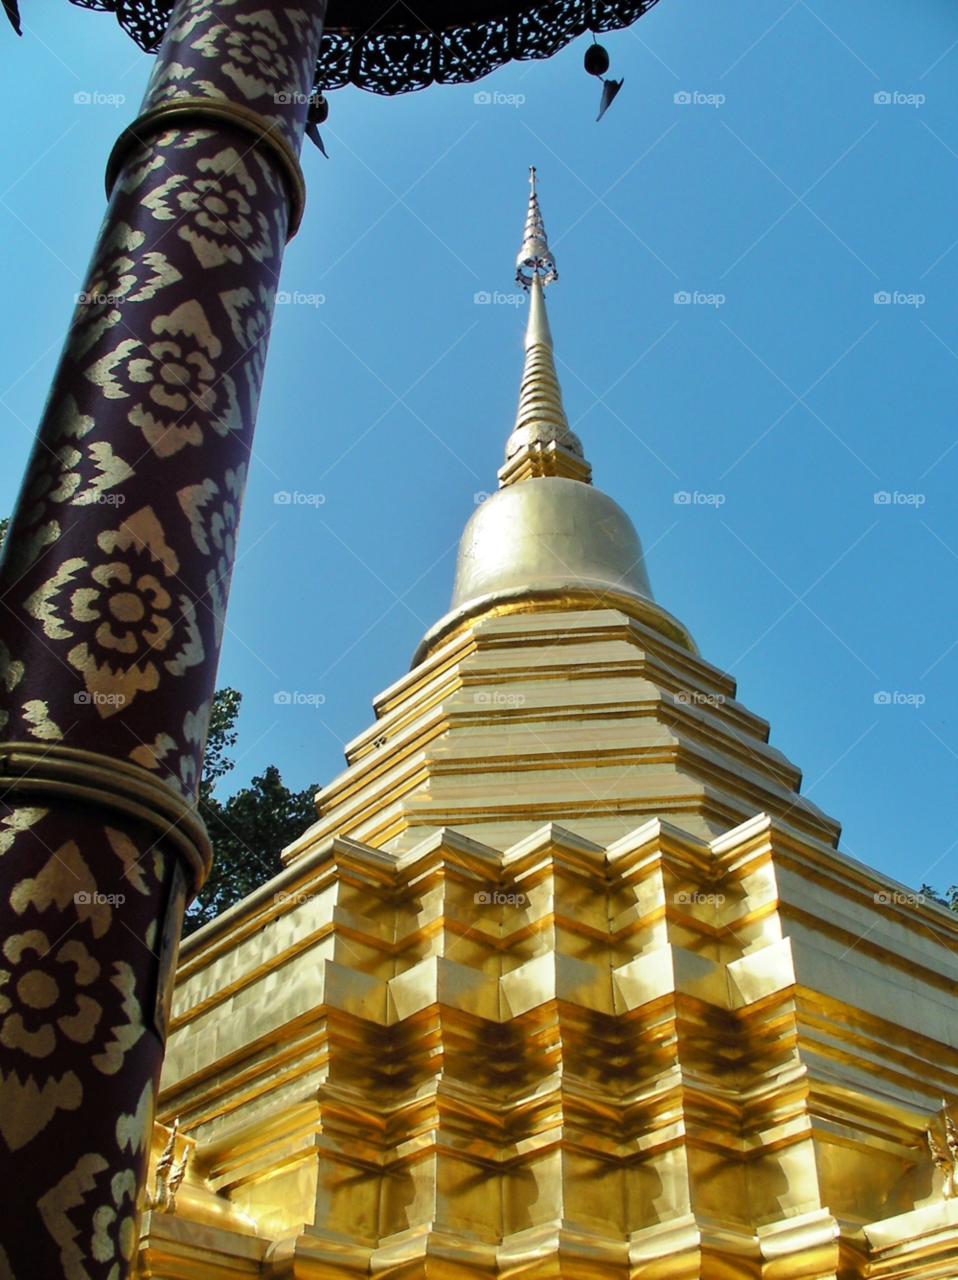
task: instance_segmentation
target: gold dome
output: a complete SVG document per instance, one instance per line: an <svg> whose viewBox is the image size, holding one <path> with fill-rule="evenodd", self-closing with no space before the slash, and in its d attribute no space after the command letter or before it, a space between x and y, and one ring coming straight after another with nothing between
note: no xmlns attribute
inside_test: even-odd
<svg viewBox="0 0 958 1280"><path fill-rule="evenodd" d="M480 614L511 612L537 607L589 609L613 606L659 631L693 652L698 652L685 626L654 602L638 535L626 512L612 499L590 484L558 476L546 476L504 487L483 502L469 520L460 543L451 609L424 637L414 657L413 667L422 661L435 646Z"/></svg>
<svg viewBox="0 0 958 1280"><path fill-rule="evenodd" d="M469 519L460 544L452 603L453 610L480 596L515 590L585 590L601 594L611 589L650 601L654 598L643 561L642 545L628 516L615 501L591 485L561 477L546 477L505 487L484 501Z"/></svg>

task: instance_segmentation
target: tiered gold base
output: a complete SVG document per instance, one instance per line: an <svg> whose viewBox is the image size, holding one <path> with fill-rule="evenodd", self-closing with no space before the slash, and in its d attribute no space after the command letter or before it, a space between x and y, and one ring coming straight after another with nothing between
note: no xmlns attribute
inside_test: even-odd
<svg viewBox="0 0 958 1280"><path fill-rule="evenodd" d="M185 943L161 1104L164 1121L178 1115L196 1149L174 1216L154 1214L145 1222L141 1274L159 1277L387 1277L391 1280L558 1280L701 1280L945 1276L958 1274L958 1202L946 1201L922 1134L942 1095L958 1098L958 1036L952 999L958 974L958 920L941 908L890 901L898 887L805 833L761 815L709 841L654 819L607 848L549 824L504 852L445 830L400 856L340 837L299 856L282 875Z"/></svg>

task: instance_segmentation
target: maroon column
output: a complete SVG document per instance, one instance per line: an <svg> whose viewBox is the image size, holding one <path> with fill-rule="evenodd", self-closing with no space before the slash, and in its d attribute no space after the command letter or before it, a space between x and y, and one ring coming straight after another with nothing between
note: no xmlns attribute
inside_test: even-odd
<svg viewBox="0 0 958 1280"><path fill-rule="evenodd" d="M298 162L326 0L178 0L139 118L121 138L109 162L110 204L45 412L0 565L0 1278L125 1280L133 1259L183 904L204 876L210 849L194 807L275 293L285 243L302 213L303 187Z"/></svg>

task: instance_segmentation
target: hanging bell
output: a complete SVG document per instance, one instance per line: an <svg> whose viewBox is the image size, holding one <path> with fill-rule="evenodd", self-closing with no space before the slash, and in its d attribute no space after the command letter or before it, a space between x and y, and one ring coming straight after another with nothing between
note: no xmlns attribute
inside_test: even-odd
<svg viewBox="0 0 958 1280"><path fill-rule="evenodd" d="M584 68L588 74L602 77L608 69L610 64L609 56L605 48L594 42L585 52L584 61Z"/></svg>

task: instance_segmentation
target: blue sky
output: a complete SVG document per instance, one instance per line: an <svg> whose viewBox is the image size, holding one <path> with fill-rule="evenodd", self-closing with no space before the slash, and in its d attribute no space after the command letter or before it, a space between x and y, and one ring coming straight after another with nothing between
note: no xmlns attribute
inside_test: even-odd
<svg viewBox="0 0 958 1280"><path fill-rule="evenodd" d="M631 30L602 37L624 90L597 125L598 85L582 71L583 40L548 62L510 65L476 86L438 87L389 101L350 89L331 94L326 160L307 146L308 213L286 256L281 287L325 300L277 309L219 678L244 692L236 783L274 761L292 786L328 781L342 766L342 745L371 722L371 696L404 673L420 636L449 606L456 543L478 492L492 490L515 410L522 355L522 308L474 303L477 291L512 292L531 162L539 167L541 204L561 275L548 300L566 406L601 486L628 510L643 539L656 598L688 625L706 658L736 675L741 701L772 722L771 741L804 770L806 792L844 825L843 849L911 884L958 882L958 717L958 313L958 9L945 3L663 0ZM2 29L0 188L6 295L0 347L0 512L9 512L103 209L102 171L115 134L134 117L150 66L110 16L47 0L24 0L24 39ZM323 694L323 706L276 707L278 689ZM278 490L323 494L323 505L276 506ZM126 97L120 106L74 103L79 91ZM925 704L875 704L878 691L923 696ZM675 504L679 492L723 495L724 503ZM724 296L722 304L674 302L678 292ZM525 101L476 103L478 90ZM916 500L876 504L877 491ZM724 102L675 102L677 92ZM917 300L875 303L878 292Z"/></svg>

